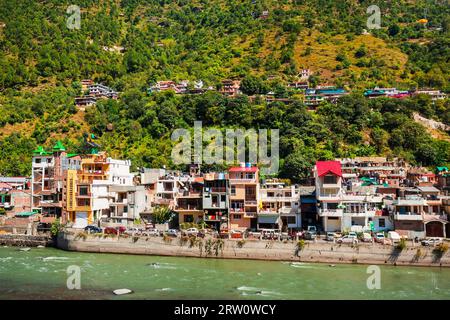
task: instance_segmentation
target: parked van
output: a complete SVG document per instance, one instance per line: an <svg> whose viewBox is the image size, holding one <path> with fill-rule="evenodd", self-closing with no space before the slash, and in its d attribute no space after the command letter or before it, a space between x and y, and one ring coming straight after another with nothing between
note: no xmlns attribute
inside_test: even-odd
<svg viewBox="0 0 450 320"><path fill-rule="evenodd" d="M388 234L388 239L393 243L399 242L402 238L397 232L393 231L389 231Z"/></svg>

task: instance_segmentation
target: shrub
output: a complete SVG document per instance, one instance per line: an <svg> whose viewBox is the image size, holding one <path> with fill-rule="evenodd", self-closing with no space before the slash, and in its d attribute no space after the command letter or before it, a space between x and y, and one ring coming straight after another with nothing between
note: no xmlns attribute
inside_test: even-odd
<svg viewBox="0 0 450 320"><path fill-rule="evenodd" d="M237 245L238 248L242 248L244 245L246 241L242 239L242 240L237 241L236 245Z"/></svg>
<svg viewBox="0 0 450 320"><path fill-rule="evenodd" d="M396 249L401 251L406 248L406 239L402 238L398 244L397 243Z"/></svg>
<svg viewBox="0 0 450 320"><path fill-rule="evenodd" d="M437 245L433 251L441 256L445 254L448 250L449 247L448 244L444 243L441 243Z"/></svg>

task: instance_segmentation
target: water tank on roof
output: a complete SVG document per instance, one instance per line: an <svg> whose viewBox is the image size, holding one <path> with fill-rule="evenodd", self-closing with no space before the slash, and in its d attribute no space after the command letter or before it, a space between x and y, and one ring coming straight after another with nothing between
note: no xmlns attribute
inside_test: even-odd
<svg viewBox="0 0 450 320"><path fill-rule="evenodd" d="M218 175L218 179L221 180L222 180L226 177L224 177L224 173L219 173Z"/></svg>
<svg viewBox="0 0 450 320"><path fill-rule="evenodd" d="M251 163L247 162L246 165L247 168L251 168Z"/></svg>
<svg viewBox="0 0 450 320"><path fill-rule="evenodd" d="M241 168L245 167L245 163L243 162L241 162L240 165L240 167L243 167Z"/></svg>

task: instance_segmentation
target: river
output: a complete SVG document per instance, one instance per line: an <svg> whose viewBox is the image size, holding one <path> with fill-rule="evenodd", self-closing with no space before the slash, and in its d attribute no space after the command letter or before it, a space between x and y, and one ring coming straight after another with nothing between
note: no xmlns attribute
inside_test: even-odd
<svg viewBox="0 0 450 320"><path fill-rule="evenodd" d="M14 247L0 247L0 299L284 299L450 299L450 268L406 267L381 266L381 289L368 290L366 282L369 276L366 265L335 265L303 263L170 257L68 252L52 248L34 248L26 252ZM68 266L79 266L81 273L81 290L70 290L66 287ZM115 296L112 291L119 288L127 288L133 290L133 294L122 296Z"/></svg>

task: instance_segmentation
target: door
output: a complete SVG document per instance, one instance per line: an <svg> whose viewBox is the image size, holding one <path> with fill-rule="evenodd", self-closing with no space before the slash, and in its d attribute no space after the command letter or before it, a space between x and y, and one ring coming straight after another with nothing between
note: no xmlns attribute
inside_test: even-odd
<svg viewBox="0 0 450 320"><path fill-rule="evenodd" d="M76 218L75 222L73 226L73 228L85 228L88 224L87 212L76 212Z"/></svg>
<svg viewBox="0 0 450 320"><path fill-rule="evenodd" d="M443 223L435 221L434 221L426 224L426 236L429 237L443 237L444 235L444 229L445 225Z"/></svg>

